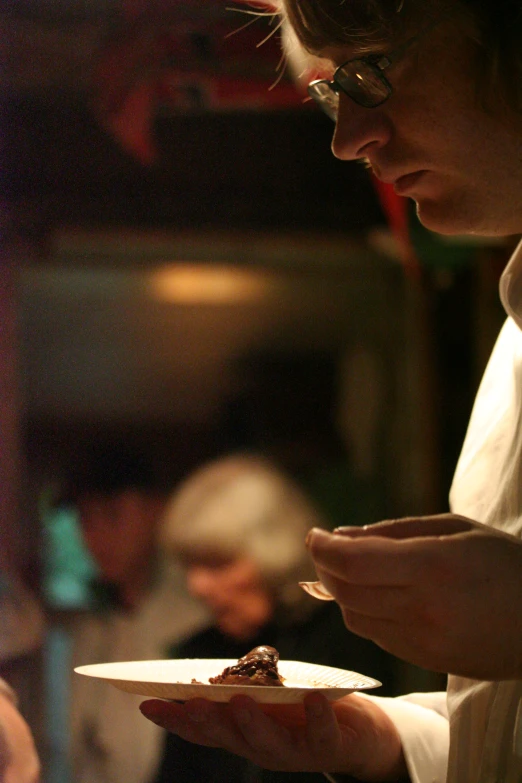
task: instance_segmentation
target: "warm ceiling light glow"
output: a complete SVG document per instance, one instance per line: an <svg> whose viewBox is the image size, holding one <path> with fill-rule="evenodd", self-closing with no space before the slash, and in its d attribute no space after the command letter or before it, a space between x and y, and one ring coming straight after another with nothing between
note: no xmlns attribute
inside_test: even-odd
<svg viewBox="0 0 522 783"><path fill-rule="evenodd" d="M273 286L274 280L265 272L258 270L243 269L230 266L217 266L180 264L163 267L152 274L150 284L153 295L159 299L182 304L224 304L256 300L264 297Z"/></svg>

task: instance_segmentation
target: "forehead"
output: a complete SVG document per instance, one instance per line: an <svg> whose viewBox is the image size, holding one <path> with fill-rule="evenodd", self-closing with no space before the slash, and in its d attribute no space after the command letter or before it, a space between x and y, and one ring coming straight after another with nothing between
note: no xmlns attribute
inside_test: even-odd
<svg viewBox="0 0 522 783"><path fill-rule="evenodd" d="M310 54L309 65L309 69L315 73L324 74L332 73L338 66L351 60L356 59L372 54L384 53L393 47L384 43L372 46L362 44L356 45L333 46L327 47L315 54Z"/></svg>
<svg viewBox="0 0 522 783"><path fill-rule="evenodd" d="M469 49L469 42L476 36L470 35L469 18L464 25L454 6L452 10L427 17L419 24L412 27L408 24L402 29L398 28L386 38L382 37L374 39L360 37L359 39L342 44L335 42L325 45L321 49L309 53L309 66L310 70L326 76L337 67L349 61L364 57L385 55L391 57L397 56L404 57L413 46L420 43L420 50L417 45L413 51L440 49L453 49L457 44L459 49Z"/></svg>

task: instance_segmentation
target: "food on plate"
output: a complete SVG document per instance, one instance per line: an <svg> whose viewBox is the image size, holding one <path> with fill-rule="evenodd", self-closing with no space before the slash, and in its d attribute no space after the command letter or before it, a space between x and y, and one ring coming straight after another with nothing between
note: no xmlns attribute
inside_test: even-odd
<svg viewBox="0 0 522 783"><path fill-rule="evenodd" d="M279 660L279 653L275 648L268 646L258 646L238 660L237 664L225 668L222 673L209 679L210 684L241 685L266 686L283 686L284 682L278 671L277 665Z"/></svg>

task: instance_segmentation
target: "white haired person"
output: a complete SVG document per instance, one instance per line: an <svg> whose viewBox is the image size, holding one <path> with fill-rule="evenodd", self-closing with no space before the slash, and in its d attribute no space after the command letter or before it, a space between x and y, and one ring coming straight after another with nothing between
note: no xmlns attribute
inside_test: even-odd
<svg viewBox="0 0 522 783"><path fill-rule="evenodd" d="M184 565L189 591L204 602L214 617L215 625L174 649L173 655L183 658L220 658L237 659L259 644L277 647L282 658L341 667L365 673L383 682L385 693L393 689L393 659L373 643L346 632L338 606L316 603L299 588L298 581L311 579L315 571L305 545L306 532L313 526L326 523L299 487L271 463L257 456L240 454L227 456L203 466L183 483L166 509L163 531L164 546L169 547ZM168 735L157 783L246 783L252 781L319 781L320 775L303 773L293 774L268 772L245 760L216 748L200 748L174 735Z"/></svg>

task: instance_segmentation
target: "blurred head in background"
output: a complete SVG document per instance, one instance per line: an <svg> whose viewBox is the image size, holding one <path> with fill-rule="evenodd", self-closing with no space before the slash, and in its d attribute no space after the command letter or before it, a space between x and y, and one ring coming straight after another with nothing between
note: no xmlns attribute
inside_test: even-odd
<svg viewBox="0 0 522 783"><path fill-rule="evenodd" d="M148 455L143 451L118 445L99 445L92 448L75 475L69 492L70 498L77 508L82 538L100 571L100 580L115 586L122 603L131 607L145 591L153 576L158 545L158 525L167 500L167 492L158 479Z"/></svg>
<svg viewBox="0 0 522 783"><path fill-rule="evenodd" d="M305 616L311 610L311 604L298 585L298 581L314 578L314 569L305 546L306 535L311 526L324 526L324 521L298 486L269 462L260 457L248 455L232 455L214 461L200 468L183 482L167 505L161 531L162 545L180 559L185 568L189 591L208 606L220 630L238 640L252 638L267 622L282 616L289 620Z"/></svg>

